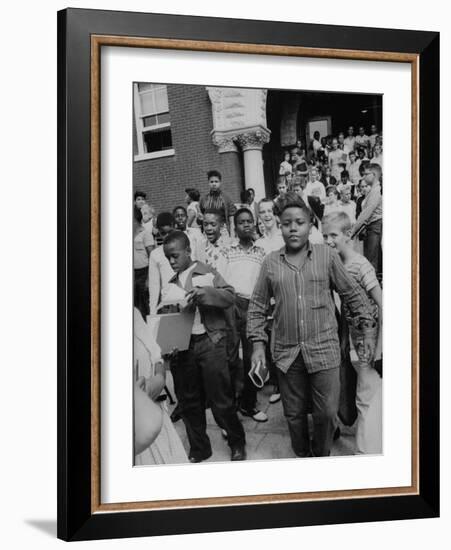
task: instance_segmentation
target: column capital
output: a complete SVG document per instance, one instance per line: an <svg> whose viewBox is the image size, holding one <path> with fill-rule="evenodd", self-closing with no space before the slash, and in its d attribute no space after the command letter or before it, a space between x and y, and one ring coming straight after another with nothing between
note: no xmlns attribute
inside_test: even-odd
<svg viewBox="0 0 451 550"><path fill-rule="evenodd" d="M262 126L258 126L253 128L249 128L235 136L234 139L240 146L244 152L248 150L262 150L264 144L270 142L270 130Z"/></svg>
<svg viewBox="0 0 451 550"><path fill-rule="evenodd" d="M233 134L215 131L211 132L213 144L218 147L218 153L238 152L238 148L234 140L234 136Z"/></svg>

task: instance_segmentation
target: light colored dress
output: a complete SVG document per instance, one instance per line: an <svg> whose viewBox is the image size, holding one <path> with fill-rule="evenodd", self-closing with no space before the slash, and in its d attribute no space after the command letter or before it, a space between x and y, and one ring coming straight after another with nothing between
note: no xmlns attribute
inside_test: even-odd
<svg viewBox="0 0 451 550"><path fill-rule="evenodd" d="M172 422L168 413L166 402L163 401L156 404L161 407L163 420L161 431L151 445L135 457L134 465L138 466L162 464L167 464L188 463L188 458L186 452ZM154 374L154 368L156 363L161 361L161 351L150 330L137 309L135 307L134 314L134 373L135 379L141 376L148 378Z"/></svg>

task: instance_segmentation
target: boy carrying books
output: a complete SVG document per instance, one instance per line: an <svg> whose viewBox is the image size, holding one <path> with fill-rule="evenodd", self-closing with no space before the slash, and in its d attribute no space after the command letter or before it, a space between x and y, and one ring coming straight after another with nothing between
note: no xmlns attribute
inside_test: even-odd
<svg viewBox="0 0 451 550"><path fill-rule="evenodd" d="M164 253L175 274L170 282L178 285L186 291L187 308L193 311L194 316L189 349L178 353L171 362L171 367L177 398L180 404L181 416L184 422L190 446L189 457L190 462L198 462L208 459L212 453L211 443L206 430L205 406L208 401L217 424L226 431L228 443L231 449L231 460L242 460L246 459L244 430L237 416L226 352L226 329L224 311L235 302L234 290L216 271L201 262L193 262L191 258L190 242L186 234L180 231L172 231L164 241Z"/></svg>

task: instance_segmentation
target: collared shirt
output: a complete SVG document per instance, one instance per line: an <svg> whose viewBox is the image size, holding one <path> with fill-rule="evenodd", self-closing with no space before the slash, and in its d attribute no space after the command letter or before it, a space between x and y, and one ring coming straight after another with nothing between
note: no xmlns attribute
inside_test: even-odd
<svg viewBox="0 0 451 550"><path fill-rule="evenodd" d="M349 175L350 181L351 181L353 185L355 185L359 183L360 177L359 167L361 163L360 160L356 160L354 163L348 162L347 168Z"/></svg>
<svg viewBox="0 0 451 550"><path fill-rule="evenodd" d="M223 253L227 262L227 266L224 278L226 282L233 286L237 295L249 299L253 291L265 254L264 250L255 244L248 248L244 248L239 241L224 249Z"/></svg>
<svg viewBox="0 0 451 550"><path fill-rule="evenodd" d="M202 322L199 310L196 306L192 329L191 334L197 335L204 334L206 331L205 327ZM189 268L178 274L178 280L183 289L188 290L186 287L188 276L192 273L196 266L196 261Z"/></svg>
<svg viewBox="0 0 451 550"><path fill-rule="evenodd" d="M371 307L365 293L356 281L348 274L335 250L325 245L313 245L309 243L305 261L299 269L288 262L285 249L270 253L263 262L257 282L250 301L247 320L247 336L253 342L267 342L268 338L265 329L271 298L275 299L272 352L277 367L286 373L300 352L305 362L308 372L312 373L338 367L341 360L334 301L331 290L335 288L347 303L356 323L362 320L372 321Z"/></svg>
<svg viewBox="0 0 451 550"><path fill-rule="evenodd" d="M174 272L167 259L164 254L163 245L161 245L152 251L149 257L149 298L150 314L157 314L157 306L160 300L160 295L164 293L170 280L174 276Z"/></svg>
<svg viewBox="0 0 451 550"><path fill-rule="evenodd" d="M278 250L286 245L285 244L280 229L276 229L278 230L271 236L267 234L260 238L255 242L255 245L260 247L264 249L265 254L269 254L271 252Z"/></svg>
<svg viewBox="0 0 451 550"><path fill-rule="evenodd" d="M356 234L361 227L365 224L368 225L378 220L382 219L382 201L381 188L379 182L375 180L368 194L362 202L362 210L353 229L353 234Z"/></svg>
<svg viewBox="0 0 451 550"><path fill-rule="evenodd" d="M204 237L200 229L192 227L188 227L184 232L188 237L190 242L191 252L191 256L193 261L200 261L205 263L204 242Z"/></svg>

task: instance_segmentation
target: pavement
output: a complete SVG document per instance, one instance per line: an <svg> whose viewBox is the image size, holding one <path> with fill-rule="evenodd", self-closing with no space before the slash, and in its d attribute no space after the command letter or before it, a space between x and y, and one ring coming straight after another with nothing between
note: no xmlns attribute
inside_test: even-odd
<svg viewBox="0 0 451 550"><path fill-rule="evenodd" d="M246 444L247 460L258 460L296 458L292 449L287 425L283 413L281 400L274 404L269 404L269 397L272 393L273 385L268 385L258 392L258 408L268 414L268 421L264 423L255 421L238 413L246 434ZM215 422L209 408L207 414L207 432L210 437L213 453L207 462L225 462L230 460L230 450L226 441L223 437L220 429ZM355 454L355 432L354 427L347 427L340 424L341 436L335 441L331 452L331 456L347 456ZM189 446L183 421L180 420L174 424L188 454ZM170 413L174 407L170 406Z"/></svg>

